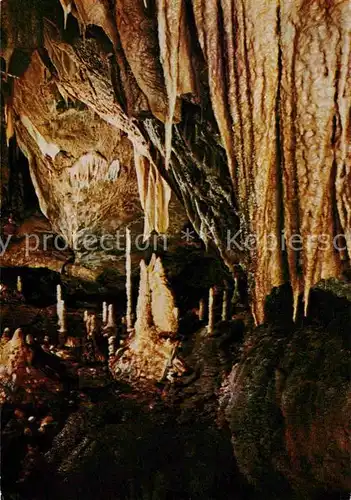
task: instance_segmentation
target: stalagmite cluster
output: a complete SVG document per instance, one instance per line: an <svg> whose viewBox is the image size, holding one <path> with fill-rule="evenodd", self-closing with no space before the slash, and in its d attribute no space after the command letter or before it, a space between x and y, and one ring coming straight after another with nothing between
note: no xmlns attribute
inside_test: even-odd
<svg viewBox="0 0 351 500"><path fill-rule="evenodd" d="M167 282L161 260L154 255L147 266L143 260L140 264L140 281L137 308L137 318L134 329L122 350L120 355L116 352L117 356L112 368L118 376L156 380L160 380L166 375L167 369L171 366L176 347L178 342L173 339L178 329L178 310L175 306L174 298Z"/></svg>

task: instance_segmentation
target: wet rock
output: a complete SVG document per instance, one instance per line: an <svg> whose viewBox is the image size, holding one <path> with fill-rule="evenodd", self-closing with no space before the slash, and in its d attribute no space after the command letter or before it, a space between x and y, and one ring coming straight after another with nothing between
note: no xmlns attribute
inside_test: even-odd
<svg viewBox="0 0 351 500"><path fill-rule="evenodd" d="M341 335L337 329L331 332L319 327L306 326L288 331L282 327L263 326L255 330L245 343L242 358L234 367L223 389L221 400L221 411L225 416L231 431L234 450L240 469L258 489L269 489L278 496L278 491L288 491L290 487L308 498L322 491L347 491L351 484L349 465L350 445L348 428L349 424L350 406L348 401L350 352L344 348Z"/></svg>

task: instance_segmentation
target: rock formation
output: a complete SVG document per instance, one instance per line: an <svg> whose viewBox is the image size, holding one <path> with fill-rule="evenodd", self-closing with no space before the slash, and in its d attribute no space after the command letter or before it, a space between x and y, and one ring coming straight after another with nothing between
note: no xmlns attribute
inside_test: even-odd
<svg viewBox="0 0 351 500"><path fill-rule="evenodd" d="M271 492L272 497L292 485L297 494L303 491L307 498L317 491L348 491L351 486L349 463L350 450L349 431L350 401L348 395L348 371L349 355L343 348L342 334L336 329L325 329L320 326L288 331L280 327L259 327L246 343L242 359L233 368L222 393L221 405L231 430L235 456L242 471L259 490Z"/></svg>
<svg viewBox="0 0 351 500"><path fill-rule="evenodd" d="M178 329L178 313L172 293L167 283L161 260L154 255L148 266L142 260L140 264L140 280L135 329L130 335L125 344L116 354L116 359L113 365L113 370L117 376L131 379L150 379L156 381L162 380L166 376L167 370L171 365L178 342L174 339Z"/></svg>
<svg viewBox="0 0 351 500"><path fill-rule="evenodd" d="M296 311L298 295L303 292L306 311L310 287L321 279L340 276L350 257L350 238L340 237L333 246L333 238L339 234L345 235L351 226L350 193L350 167L348 141L350 89L347 83L349 77L350 37L349 30L350 8L348 1L324 2L205 1L144 4L143 0L94 3L86 0L50 4L44 0L35 4L26 1L19 9L17 0L5 0L2 10L3 36L2 55L6 64L4 93L8 138L14 136L29 160L31 175L42 211L71 247L90 228L94 234L116 229L145 210L145 238L154 230L167 231L170 188L181 199L191 222L205 242L213 241L229 267L239 260L245 265L251 285L253 311L257 322L262 322L265 298L272 288L288 280L292 283ZM228 248L228 231L234 234L240 229L239 245ZM130 201L140 196L140 208ZM83 257L79 243L75 255ZM20 59L20 51L25 53L25 61Z"/></svg>

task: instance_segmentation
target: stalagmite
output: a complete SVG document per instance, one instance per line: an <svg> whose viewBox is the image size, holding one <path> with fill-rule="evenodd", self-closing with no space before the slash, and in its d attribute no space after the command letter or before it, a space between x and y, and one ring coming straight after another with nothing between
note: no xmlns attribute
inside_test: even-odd
<svg viewBox="0 0 351 500"><path fill-rule="evenodd" d="M207 331L210 335L213 334L214 328L215 319L214 314L214 289L212 286L209 291L209 295L208 312L208 320Z"/></svg>
<svg viewBox="0 0 351 500"><path fill-rule="evenodd" d="M108 339L108 352L110 357L115 355L117 348L117 337L115 336L110 336Z"/></svg>
<svg viewBox="0 0 351 500"><path fill-rule="evenodd" d="M29 334L27 335L25 340L27 345L33 345L34 343L34 338L32 334Z"/></svg>
<svg viewBox="0 0 351 500"><path fill-rule="evenodd" d="M96 335L98 332L97 325L97 321L96 314L94 313L88 313L86 310L86 318L85 322L86 328L87 338L90 339L94 339Z"/></svg>
<svg viewBox="0 0 351 500"><path fill-rule="evenodd" d="M206 310L206 304L204 299L202 297L199 302L199 311L198 313L200 322L205 320Z"/></svg>
<svg viewBox="0 0 351 500"><path fill-rule="evenodd" d="M58 324L59 342L61 346L63 346L65 342L65 334L67 333L66 318L66 312L65 303L63 299L62 301L62 291L60 283L59 285L58 283L56 291L57 301L57 313L58 321L57 326Z"/></svg>
<svg viewBox="0 0 351 500"><path fill-rule="evenodd" d="M7 327L6 327L3 332L2 337L1 335L1 340L6 341L10 340L11 338L11 332L9 328Z"/></svg>
<svg viewBox="0 0 351 500"><path fill-rule="evenodd" d="M158 32L160 52L160 57L163 69L168 99L168 114L165 125L165 165L167 169L168 167L171 155L172 141L172 127L177 98L179 60L178 59L180 39L180 32L182 12L183 0L173 0L171 3L166 0L157 0L158 18Z"/></svg>
<svg viewBox="0 0 351 500"><path fill-rule="evenodd" d="M19 275L17 278L17 291L20 293L22 293L22 283L21 278Z"/></svg>
<svg viewBox="0 0 351 500"><path fill-rule="evenodd" d="M107 302L106 304L105 300L102 305L102 320L104 327L107 324L108 316Z"/></svg>
<svg viewBox="0 0 351 500"><path fill-rule="evenodd" d="M114 308L113 304L109 304L108 306L107 323L107 328L115 328L116 324L115 321Z"/></svg>
<svg viewBox="0 0 351 500"><path fill-rule="evenodd" d="M223 290L222 307L222 315L221 317L222 321L227 321L228 319L228 290L226 289Z"/></svg>
<svg viewBox="0 0 351 500"><path fill-rule="evenodd" d="M178 314L176 310L174 298L166 278L164 268L160 257L156 258L154 255L149 267L150 285L152 297L151 303L152 307L153 322L158 329L165 332L176 333L178 329Z"/></svg>
<svg viewBox="0 0 351 500"><path fill-rule="evenodd" d="M64 300L61 300L58 305L57 310L59 333L63 333L62 334L67 332L66 323L66 309Z"/></svg>
<svg viewBox="0 0 351 500"><path fill-rule="evenodd" d="M178 342L175 334L178 330L179 311L175 304L175 300L167 282L161 261L154 253L147 267L143 259L140 263L140 279L137 306L137 317L134 330L123 345L124 352L120 358L117 354L116 367L116 373L125 375L129 377L132 370L137 378L144 378L155 380L162 380L171 365Z"/></svg>
<svg viewBox="0 0 351 500"><path fill-rule="evenodd" d="M131 331L133 328L133 323L132 300L132 279L131 256L131 233L129 228L126 228L126 292L127 306L126 313L127 327L127 331Z"/></svg>
<svg viewBox="0 0 351 500"><path fill-rule="evenodd" d="M59 283L56 288L56 294L57 304L59 304L62 299L62 291L61 286Z"/></svg>
<svg viewBox="0 0 351 500"><path fill-rule="evenodd" d="M148 269L146 265L144 259L140 263L140 280L136 314L137 312L137 317L135 325L135 329L137 333L147 329L152 325L151 295Z"/></svg>

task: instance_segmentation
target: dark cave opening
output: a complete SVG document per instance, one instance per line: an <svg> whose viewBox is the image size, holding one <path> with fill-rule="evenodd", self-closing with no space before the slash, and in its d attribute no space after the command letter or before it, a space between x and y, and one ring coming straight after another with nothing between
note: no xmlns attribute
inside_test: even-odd
<svg viewBox="0 0 351 500"><path fill-rule="evenodd" d="M8 163L9 171L6 197L2 209L2 217L9 217L11 213L15 219L22 220L34 214L39 214L43 216L41 212L37 195L31 178L28 160L18 146L15 137L9 140L8 155Z"/></svg>

